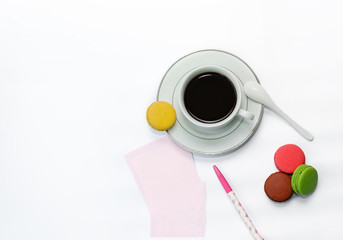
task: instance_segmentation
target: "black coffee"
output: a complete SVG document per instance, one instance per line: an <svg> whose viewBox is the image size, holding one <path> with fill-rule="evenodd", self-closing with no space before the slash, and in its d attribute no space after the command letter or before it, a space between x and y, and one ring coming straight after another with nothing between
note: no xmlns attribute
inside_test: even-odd
<svg viewBox="0 0 343 240"><path fill-rule="evenodd" d="M194 118L199 121L206 123L215 123L220 121L228 117L234 109L236 104L237 99L237 95L234 87L230 80L225 76L218 73L212 72L206 72L198 75L191 80L186 88L184 96L184 100L185 106L189 114Z"/></svg>

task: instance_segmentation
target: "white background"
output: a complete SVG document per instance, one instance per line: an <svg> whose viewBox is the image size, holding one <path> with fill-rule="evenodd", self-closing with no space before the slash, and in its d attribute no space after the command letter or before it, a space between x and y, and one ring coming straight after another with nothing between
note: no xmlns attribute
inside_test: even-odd
<svg viewBox="0 0 343 240"><path fill-rule="evenodd" d="M159 83L167 69L182 56L201 49L220 49L237 55L250 65L277 104L315 136L313 143L306 141L276 115L266 109L259 130L248 143L232 154L215 158L194 157L200 178L207 184L207 218L205 239L252 239L249 233L222 189L212 169L212 163L217 164L229 181L264 239L342 239L343 229L340 223L343 216L343 139L342 115L343 91L343 4L339 1L221 1L217 0L205 1L195 0L153 1L69 0L51 1L1 0L0 5L0 240L23 239L149 239L149 215L139 190L123 157L127 153L158 138L165 133L157 133L149 128L145 120L145 109L155 100ZM297 144L305 151L307 163L317 168L320 177L316 191L306 199L295 195L286 203L274 203L266 197L263 188L264 182L269 175L277 170L273 162L273 156L277 148L288 143Z"/></svg>

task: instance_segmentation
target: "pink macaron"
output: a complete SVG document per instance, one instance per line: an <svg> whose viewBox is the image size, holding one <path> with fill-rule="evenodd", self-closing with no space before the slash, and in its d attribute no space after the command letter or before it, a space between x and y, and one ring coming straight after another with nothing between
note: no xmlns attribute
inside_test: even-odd
<svg viewBox="0 0 343 240"><path fill-rule="evenodd" d="M299 166L305 163L305 155L301 148L296 145L292 144L289 144L282 146L275 152L274 159L275 164L277 168L281 171L285 173L292 174L298 166Z"/></svg>

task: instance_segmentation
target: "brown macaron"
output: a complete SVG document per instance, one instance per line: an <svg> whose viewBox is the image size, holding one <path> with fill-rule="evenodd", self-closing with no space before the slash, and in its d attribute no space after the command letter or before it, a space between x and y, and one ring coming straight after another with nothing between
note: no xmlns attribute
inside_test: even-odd
<svg viewBox="0 0 343 240"><path fill-rule="evenodd" d="M277 202L282 202L287 200L292 196L293 192L291 185L291 177L288 175L284 173L280 172L277 172L270 175L265 182L264 188L265 192L270 199Z"/></svg>

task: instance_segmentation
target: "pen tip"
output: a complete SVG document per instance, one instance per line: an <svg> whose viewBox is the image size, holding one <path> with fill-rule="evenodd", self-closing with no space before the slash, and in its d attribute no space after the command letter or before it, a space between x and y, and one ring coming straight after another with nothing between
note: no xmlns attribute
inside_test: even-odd
<svg viewBox="0 0 343 240"><path fill-rule="evenodd" d="M218 178L226 192L228 193L232 191L231 187L228 183L227 181L218 168L214 165L213 166L214 170Z"/></svg>

